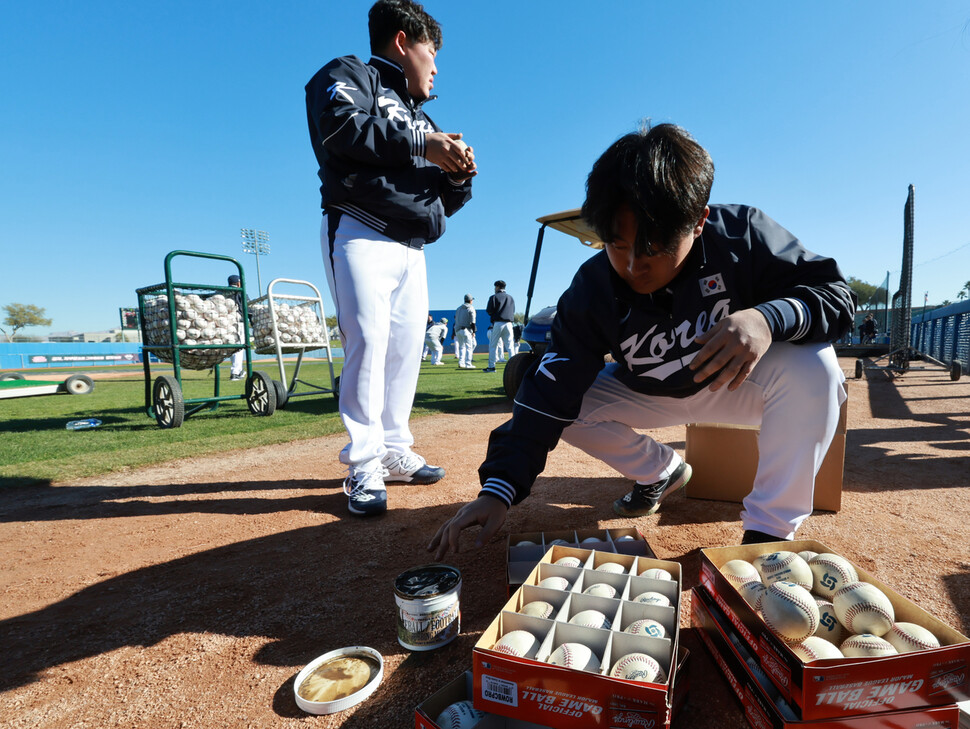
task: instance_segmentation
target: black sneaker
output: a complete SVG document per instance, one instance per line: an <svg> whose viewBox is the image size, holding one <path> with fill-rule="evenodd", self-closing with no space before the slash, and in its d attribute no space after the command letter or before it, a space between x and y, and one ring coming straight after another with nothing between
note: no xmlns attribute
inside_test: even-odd
<svg viewBox="0 0 970 729"><path fill-rule="evenodd" d="M360 472L354 473L344 481L343 488L349 498L348 505L349 511L354 514L364 516L377 515L387 512L387 496L383 478L383 469L372 472Z"/></svg>
<svg viewBox="0 0 970 729"><path fill-rule="evenodd" d="M784 538L778 537L756 530L745 530L743 536L742 545L769 543L773 542L790 541Z"/></svg>
<svg viewBox="0 0 970 729"><path fill-rule="evenodd" d="M692 472L691 467L686 461L682 461L672 474L666 479L648 485L634 484L633 491L614 502L614 512L621 516L646 516L654 514L659 508L661 502L668 496L683 487L690 479Z"/></svg>
<svg viewBox="0 0 970 729"><path fill-rule="evenodd" d="M482 372L487 373L492 373L496 371L495 367L487 367L482 370Z"/></svg>

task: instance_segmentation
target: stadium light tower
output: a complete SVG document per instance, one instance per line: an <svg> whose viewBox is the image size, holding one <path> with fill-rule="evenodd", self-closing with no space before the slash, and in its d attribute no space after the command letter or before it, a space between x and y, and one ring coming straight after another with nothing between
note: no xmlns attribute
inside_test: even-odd
<svg viewBox="0 0 970 729"><path fill-rule="evenodd" d="M256 254L258 292L262 292L259 262L259 255L269 255L270 249L267 232L261 230L247 229L241 229L242 243L243 252Z"/></svg>

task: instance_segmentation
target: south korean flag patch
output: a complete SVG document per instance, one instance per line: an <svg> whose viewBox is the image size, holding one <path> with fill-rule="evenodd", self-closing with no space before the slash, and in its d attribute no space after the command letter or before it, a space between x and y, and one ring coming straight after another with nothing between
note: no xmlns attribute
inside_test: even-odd
<svg viewBox="0 0 970 729"><path fill-rule="evenodd" d="M699 282L702 294L704 297L725 292L726 288L723 281L722 275L718 273L709 277L701 278Z"/></svg>

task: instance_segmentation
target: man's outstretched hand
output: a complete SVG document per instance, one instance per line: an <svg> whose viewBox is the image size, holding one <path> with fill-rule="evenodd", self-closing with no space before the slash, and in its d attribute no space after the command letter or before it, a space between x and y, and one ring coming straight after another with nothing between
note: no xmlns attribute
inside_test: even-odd
<svg viewBox="0 0 970 729"><path fill-rule="evenodd" d="M483 527L474 544L475 549L482 547L494 536L504 523L508 509L502 501L489 496L480 496L475 500L465 505L450 519L441 526L426 548L434 553L434 559L439 562L450 550L457 554L459 550L459 537L462 530L476 524Z"/></svg>

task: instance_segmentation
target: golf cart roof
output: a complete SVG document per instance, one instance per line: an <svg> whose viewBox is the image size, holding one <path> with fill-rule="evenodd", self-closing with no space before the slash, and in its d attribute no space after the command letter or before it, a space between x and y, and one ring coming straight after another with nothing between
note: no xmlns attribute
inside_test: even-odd
<svg viewBox="0 0 970 729"><path fill-rule="evenodd" d="M582 218L580 208L573 209L537 218L537 222L574 237L584 244L595 249L602 249L605 245Z"/></svg>

